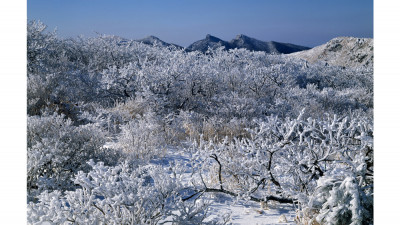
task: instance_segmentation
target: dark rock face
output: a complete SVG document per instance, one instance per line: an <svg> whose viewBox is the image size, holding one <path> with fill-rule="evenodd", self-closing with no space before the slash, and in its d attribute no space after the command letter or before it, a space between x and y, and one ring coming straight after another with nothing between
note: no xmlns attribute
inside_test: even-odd
<svg viewBox="0 0 400 225"><path fill-rule="evenodd" d="M265 42L240 34L242 35L237 35L235 39L231 40L230 43L236 47L234 48L244 48L251 51L263 51L269 53L279 53L275 47L271 42Z"/></svg>
<svg viewBox="0 0 400 225"><path fill-rule="evenodd" d="M205 53L208 49L209 47L213 49L223 46L227 50L231 49L233 48L230 43L222 40L216 37L209 34L207 34L205 39L200 40L195 42L187 47L186 50L187 51L199 51Z"/></svg>
<svg viewBox="0 0 400 225"><path fill-rule="evenodd" d="M270 43L272 44L279 53L285 54L289 54L295 52L297 52L310 49L309 47L301 46L288 43L283 43L275 42L271 41Z"/></svg>

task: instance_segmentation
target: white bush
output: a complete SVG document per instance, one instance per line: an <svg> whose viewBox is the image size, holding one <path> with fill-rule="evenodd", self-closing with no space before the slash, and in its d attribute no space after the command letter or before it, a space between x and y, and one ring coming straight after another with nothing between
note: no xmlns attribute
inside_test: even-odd
<svg viewBox="0 0 400 225"><path fill-rule="evenodd" d="M45 221L58 224L155 224L165 222L169 222L173 224L208 224L203 221L207 219L207 205L200 202L183 202L179 193L182 187L180 183L179 177L166 173L162 167L158 166L145 166L131 169L126 162L115 167L108 167L101 163L96 164L92 161L87 163L92 167L91 171L87 173L79 172L74 179L75 184L79 185L78 189L74 191L67 191L64 196L58 191L52 192L44 191L39 197L38 203L29 202L28 209L28 224L39 224ZM211 221L208 223L216 223L216 221Z"/></svg>
<svg viewBox="0 0 400 225"><path fill-rule="evenodd" d="M53 115L31 116L28 117L28 125L27 134L28 146L27 179L28 185L28 194L35 195L35 191L48 190L67 190L73 188L73 183L71 179L75 173L81 170L87 171L89 168L85 162L90 159L106 161L108 163L113 163L115 153L111 150L104 149L103 146L107 140L107 134L101 129L93 124L82 125L77 127L73 125L71 119L65 119L63 115L51 114Z"/></svg>
<svg viewBox="0 0 400 225"><path fill-rule="evenodd" d="M142 116L137 116L139 118L133 119L124 125L121 126L121 132L118 136L116 146L122 150L130 160L145 162L155 157L163 155L165 146L165 140L163 132L158 120L155 114L150 111Z"/></svg>
<svg viewBox="0 0 400 225"><path fill-rule="evenodd" d="M259 201L277 200L285 203L297 202L300 206L309 207L309 201L315 198L321 204L311 205L321 211L316 220L323 222L345 220L357 223L368 221L372 216L369 204L372 204L373 180L372 156L373 152L373 128L371 119L362 117L340 118L328 116L322 120L318 120L310 118L304 119L304 109L296 119L282 119L272 116L256 122L257 126L248 130L250 137L230 140L226 138L223 142L203 141L196 143L190 148L192 166L193 172L192 181L197 190L224 193L241 198ZM335 175L344 177L337 182L328 185L330 177ZM335 209L348 213L348 219ZM351 204L348 209L342 207L346 204ZM319 196L313 197L314 191ZM344 178L347 174L351 178Z"/></svg>
<svg viewBox="0 0 400 225"><path fill-rule="evenodd" d="M318 214L314 215L316 220L321 224L343 224L360 225L372 221L373 209L373 196L369 193L365 193L365 188L359 185L359 181L353 174L347 174L347 176L326 176L318 180L317 188L310 201L309 207L317 210Z"/></svg>

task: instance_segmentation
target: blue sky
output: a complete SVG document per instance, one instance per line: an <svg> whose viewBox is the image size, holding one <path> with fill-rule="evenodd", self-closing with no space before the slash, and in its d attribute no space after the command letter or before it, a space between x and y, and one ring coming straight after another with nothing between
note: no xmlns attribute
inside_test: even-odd
<svg viewBox="0 0 400 225"><path fill-rule="evenodd" d="M294 43L311 47L322 44L335 37L340 36L373 37L373 0L241 0L147 0L27 0L28 20L39 19L52 29L56 27L58 35L62 37L75 37L81 34L85 36L94 36L98 33L116 35L131 39L138 39L150 35L154 35L165 41L185 46L204 38L208 33L227 41L231 40L238 34L244 34L262 40Z"/></svg>

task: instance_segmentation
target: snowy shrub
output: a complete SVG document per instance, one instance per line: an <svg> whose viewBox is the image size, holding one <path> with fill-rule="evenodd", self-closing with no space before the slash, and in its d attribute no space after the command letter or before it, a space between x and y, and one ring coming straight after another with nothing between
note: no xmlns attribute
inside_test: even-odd
<svg viewBox="0 0 400 225"><path fill-rule="evenodd" d="M143 91L137 92L134 98L129 98L122 102L116 102L113 108L108 109L110 112L121 117L123 122L127 122L133 119L143 117L147 113L153 112L159 114L163 110L164 104L163 100L159 98L148 89L147 88Z"/></svg>
<svg viewBox="0 0 400 225"><path fill-rule="evenodd" d="M46 25L39 21L29 21L27 29L27 85L28 115L39 115L41 110L51 103L56 99L63 101L68 101L68 97L66 93L69 92L65 82L69 79L68 71L72 68L70 68L71 63L69 62L64 49L64 43L57 38L55 31L51 32L46 32Z"/></svg>
<svg viewBox="0 0 400 225"><path fill-rule="evenodd" d="M132 170L126 162L115 167L108 167L101 163L95 164L92 160L88 164L92 167L91 171L87 173L79 172L74 179L75 184L79 185L79 188L74 191L68 191L63 195L59 191L51 192L46 191L41 193L38 203L29 202L28 209L28 224L38 224L45 221L58 224L157 224L167 222L174 224L208 224L203 222L207 217L207 205L201 202L182 202L180 195L180 190L182 187L179 182L179 176L172 174L168 174L161 166L141 166Z"/></svg>
<svg viewBox="0 0 400 225"><path fill-rule="evenodd" d="M57 54L58 40L55 31L51 32L45 32L47 26L40 21L29 21L27 28L27 47L28 73L41 74L50 72L55 69L53 66L56 65L56 60Z"/></svg>
<svg viewBox="0 0 400 225"><path fill-rule="evenodd" d="M338 166L319 179L313 194L310 196L308 204L304 204L306 209L313 209L315 213L307 216L322 224L373 224L373 157L372 138L363 131L355 138L361 141L359 151L348 154L351 157L340 157L344 160L338 160L337 163L347 165L344 167Z"/></svg>
<svg viewBox="0 0 400 225"><path fill-rule="evenodd" d="M316 220L321 224L350 224L354 225L372 223L373 207L373 196L369 193L365 193L365 187L359 186L359 180L354 176L349 174L346 176L333 176L323 177L318 180L317 188L310 201L309 207L315 209L317 213L314 216Z"/></svg>
<svg viewBox="0 0 400 225"><path fill-rule="evenodd" d="M152 112L148 112L142 116L138 116L138 119L133 119L127 123L121 126L121 132L118 136L118 138L116 146L121 149L124 154L131 160L139 160L143 162L146 162L151 159L158 156L162 156L164 154L165 136L163 133L160 125L156 115Z"/></svg>
<svg viewBox="0 0 400 225"><path fill-rule="evenodd" d="M196 112L180 111L178 115L170 114L166 119L166 130L168 134L170 140L175 139L175 141L192 141L196 140L198 143L200 139L222 141L226 136L230 139L237 137L244 137L248 135L246 128L250 123L247 119L243 118L239 119L235 117L221 117L216 115L211 117L208 117L203 114L197 113Z"/></svg>
<svg viewBox="0 0 400 225"><path fill-rule="evenodd" d="M73 183L71 179L75 173L81 170L86 171L90 168L85 162L90 159L99 160L111 163L115 160L115 152L102 148L106 141L106 133L95 125L93 124L82 125L77 127L72 125L72 121L63 117L65 116L53 114L53 115L32 116L28 117L28 127L27 131L28 149L27 175L28 189L28 194L34 196L36 191L49 190L67 190L74 187Z"/></svg>
<svg viewBox="0 0 400 225"><path fill-rule="evenodd" d="M336 174L356 174L357 180L347 181L341 187L345 187L353 192L346 201L359 201L358 195L370 196L372 192L373 176L372 157L373 152L372 143L372 122L366 117L341 118L327 116L324 120L317 120L310 118L304 119L304 109L296 119L288 119L282 120L275 116L271 116L257 122L257 126L248 130L250 137L230 140L226 139L219 143L211 141L200 141L188 149L192 156L193 180L195 187L200 192L219 192L246 199L257 201L275 200L284 203L291 203L296 202L302 205L308 205L309 197L314 191L318 191L325 176ZM358 209L352 213L358 219L371 217L371 211ZM320 201L323 206L321 211L331 209L335 203L329 202L326 194L325 199ZM335 212L330 216L338 219L339 214ZM366 204L372 202L366 196ZM322 216L316 218L321 221Z"/></svg>
<svg viewBox="0 0 400 225"><path fill-rule="evenodd" d="M202 138L205 140L210 140L221 141L226 138L230 140L237 138L242 139L240 138L248 137L249 133L247 129L251 124L247 119L243 118L239 119L234 117L228 121L220 117L214 116L204 121L202 128Z"/></svg>
<svg viewBox="0 0 400 225"><path fill-rule="evenodd" d="M257 104L256 100L252 98L242 97L235 93L231 93L228 95L215 96L212 100L214 102L210 105L211 111L213 115L217 115L224 118L251 118L256 115L260 115L264 111L262 108L264 105Z"/></svg>
<svg viewBox="0 0 400 225"><path fill-rule="evenodd" d="M41 111L45 106L49 105L49 101L51 100L52 92L54 87L58 81L58 77L54 74L44 77L32 75L33 74L28 74L27 83L27 109L28 115L39 115Z"/></svg>

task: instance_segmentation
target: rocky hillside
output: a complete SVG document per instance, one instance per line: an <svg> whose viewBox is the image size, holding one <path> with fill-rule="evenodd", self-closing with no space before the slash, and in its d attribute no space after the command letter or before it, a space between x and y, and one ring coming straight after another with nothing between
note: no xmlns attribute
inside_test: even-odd
<svg viewBox="0 0 400 225"><path fill-rule="evenodd" d="M340 37L338 37L331 40L325 44L315 47L309 50L294 53L287 55L290 57L297 57L306 60L310 63L321 62L331 65L341 66L346 67L353 67L362 66L373 67L373 39L369 38Z"/></svg>
<svg viewBox="0 0 400 225"><path fill-rule="evenodd" d="M235 39L234 39L229 42L232 46L234 48L243 48L247 49L251 51L263 51L268 53L285 54L311 49L308 47L306 47L287 43L283 43L271 41L267 42L262 41L240 34L241 35L237 35Z"/></svg>
<svg viewBox="0 0 400 225"><path fill-rule="evenodd" d="M154 36L149 36L142 39L137 40L135 41L141 42L148 45L157 45L167 47L169 47L173 46L179 49L180 49L184 48L180 46L175 44L165 42L158 38Z"/></svg>
<svg viewBox="0 0 400 225"><path fill-rule="evenodd" d="M233 47L230 43L220 39L216 37L209 34L207 34L205 39L200 40L193 43L186 48L186 51L198 51L203 52L203 53L207 51L209 47L214 48L212 49L217 48L223 46L224 46L226 50L232 49Z"/></svg>

